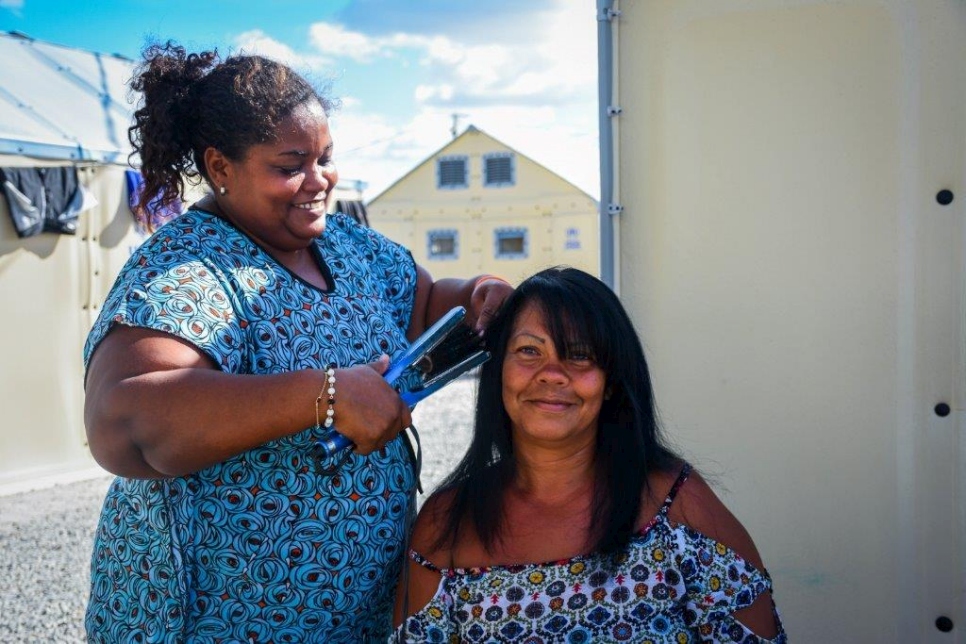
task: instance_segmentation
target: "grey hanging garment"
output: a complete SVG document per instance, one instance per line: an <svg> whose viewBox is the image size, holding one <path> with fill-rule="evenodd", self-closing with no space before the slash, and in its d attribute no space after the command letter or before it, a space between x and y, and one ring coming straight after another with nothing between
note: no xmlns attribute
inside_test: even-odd
<svg viewBox="0 0 966 644"><path fill-rule="evenodd" d="M84 195L79 185L76 167L62 167L30 168L0 168L0 178L13 223L19 237L29 237L45 232L72 234L76 232L78 213L84 208Z"/></svg>

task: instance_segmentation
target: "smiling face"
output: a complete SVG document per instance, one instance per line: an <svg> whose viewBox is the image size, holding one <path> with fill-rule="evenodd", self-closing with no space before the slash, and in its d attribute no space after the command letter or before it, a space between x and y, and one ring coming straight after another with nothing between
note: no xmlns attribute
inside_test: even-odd
<svg viewBox="0 0 966 644"><path fill-rule="evenodd" d="M324 231L326 212L333 196L338 174L333 161L333 145L326 116L321 105L314 100L297 107L280 125L274 141L251 146L241 161L232 161L211 148L205 155L215 189L218 206L229 219L271 253L277 256L305 249ZM226 189L224 195L217 194L222 186Z"/></svg>
<svg viewBox="0 0 966 644"><path fill-rule="evenodd" d="M567 355L559 355L540 308L529 303L520 310L509 337L502 370L502 395L505 408L510 419L514 441L529 441L548 445L581 444L594 440L606 386L606 376L590 354L590 348L573 345L567 347Z"/></svg>

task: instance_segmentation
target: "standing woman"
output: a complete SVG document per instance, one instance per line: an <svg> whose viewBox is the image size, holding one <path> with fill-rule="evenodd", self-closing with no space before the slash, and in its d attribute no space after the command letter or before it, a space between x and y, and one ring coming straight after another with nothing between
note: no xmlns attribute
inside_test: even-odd
<svg viewBox="0 0 966 644"><path fill-rule="evenodd" d="M411 421L408 408L381 376L389 360L452 306L463 305L476 328L513 289L499 279L433 281L405 249L343 215L325 215L338 178L327 118L329 102L291 68L258 56L219 57L215 51L192 54L170 43L149 48L131 86L143 96L130 133L145 178L142 207L159 193L164 204L181 196L184 176L200 176L213 193L153 234L130 258L112 288L85 345L86 385L85 419L91 451L101 465L118 476L107 493L95 539L86 627L90 641L357 642L385 638L391 627L391 591L397 575L415 478L402 431ZM317 463L309 456L329 417L357 447L347 462L334 457Z"/></svg>
<svg viewBox="0 0 966 644"><path fill-rule="evenodd" d="M407 642L601 643L614 642L681 644L698 642L783 643L787 641L771 596L771 582L750 536L699 475L669 449L660 434L644 352L629 317L615 294L597 278L576 269L547 269L522 282L488 328L487 339L493 358L482 367L472 443L462 461L421 509L414 531L408 577L401 585L397 603L397 640Z"/></svg>

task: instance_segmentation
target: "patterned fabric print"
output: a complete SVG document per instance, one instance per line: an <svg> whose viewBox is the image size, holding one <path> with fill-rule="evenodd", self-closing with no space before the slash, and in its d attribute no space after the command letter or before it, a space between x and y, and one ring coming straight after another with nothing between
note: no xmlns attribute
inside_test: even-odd
<svg viewBox="0 0 966 644"><path fill-rule="evenodd" d="M356 642L387 637L391 630L391 594L401 561L405 519L411 514L410 491L416 482L401 438L369 457L352 456L333 478L319 475L307 455L317 437L312 427L189 476L162 480L115 479L107 495L95 539L91 593L86 622L90 641L176 642L191 641ZM233 226L205 212L190 211L159 230L127 261L85 346L85 362L114 323L147 327L185 338L229 373L276 373L334 363L346 367L375 360L381 353L396 355L408 345L405 335L415 294L415 266L410 255L399 246L342 215L331 216L316 248L327 263L333 287L327 294L303 282L275 262Z"/></svg>
<svg viewBox="0 0 966 644"><path fill-rule="evenodd" d="M467 569L443 569L440 586L430 603L395 632L396 642L524 642L528 644L626 642L657 644L685 644L697 642L733 642L745 644L786 643L784 631L770 641L755 635L732 617L733 612L750 605L758 596L772 588L770 578L723 545L683 525L671 525L665 513L690 470L687 466L658 515L629 545L616 561L597 554L549 563ZM427 567L436 568L413 551L410 556Z"/></svg>

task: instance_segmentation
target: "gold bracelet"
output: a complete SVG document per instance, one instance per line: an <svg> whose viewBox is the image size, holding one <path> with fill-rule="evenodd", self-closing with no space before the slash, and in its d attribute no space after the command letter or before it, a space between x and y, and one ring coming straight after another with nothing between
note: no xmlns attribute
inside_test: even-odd
<svg viewBox="0 0 966 644"><path fill-rule="evenodd" d="M333 365L328 365L325 372L326 381L324 386L315 400L316 420L316 430L321 430L322 424L328 429L334 424L335 385L335 369ZM323 424L321 423L320 410L320 404L327 395L327 401L326 418Z"/></svg>

